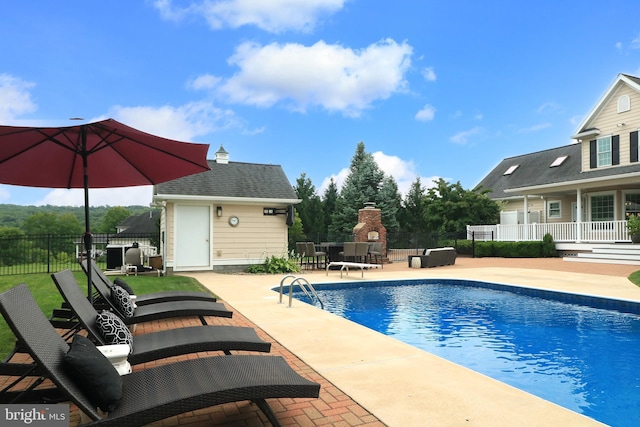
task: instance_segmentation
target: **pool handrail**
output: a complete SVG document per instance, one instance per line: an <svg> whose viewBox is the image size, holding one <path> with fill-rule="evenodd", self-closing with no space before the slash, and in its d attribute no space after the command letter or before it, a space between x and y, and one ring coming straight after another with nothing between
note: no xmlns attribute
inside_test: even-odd
<svg viewBox="0 0 640 427"><path fill-rule="evenodd" d="M294 278L289 284L289 303L288 307L292 308L293 290L293 285L297 283L299 287L308 298L313 304L313 297L317 300L320 305L321 309L325 309L323 303L311 283L305 278L301 276L297 276L290 274L284 276L281 280L279 288L279 303L282 304L283 288L285 280L289 278Z"/></svg>

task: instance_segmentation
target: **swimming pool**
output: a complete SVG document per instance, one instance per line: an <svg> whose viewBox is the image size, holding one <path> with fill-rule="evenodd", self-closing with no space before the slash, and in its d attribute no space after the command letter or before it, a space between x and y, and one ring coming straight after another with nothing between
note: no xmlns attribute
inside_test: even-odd
<svg viewBox="0 0 640 427"><path fill-rule="evenodd" d="M640 303L622 301L475 281L442 279L379 282L366 282L314 285L324 303L326 310L491 377L613 426L637 426L640 422L640 370L636 368L640 359Z"/></svg>

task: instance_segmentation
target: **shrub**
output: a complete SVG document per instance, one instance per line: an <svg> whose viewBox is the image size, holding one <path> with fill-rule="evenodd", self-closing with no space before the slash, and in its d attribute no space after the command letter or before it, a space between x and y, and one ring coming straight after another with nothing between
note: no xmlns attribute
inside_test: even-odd
<svg viewBox="0 0 640 427"><path fill-rule="evenodd" d="M556 256L556 251L554 242L549 234L549 238L545 236L546 240L538 241L512 242L492 241L482 242L475 242L475 257L491 257L514 258L528 258L549 257Z"/></svg>
<svg viewBox="0 0 640 427"><path fill-rule="evenodd" d="M294 261L286 258L281 257L271 256L265 260L264 264L259 264L248 267L247 272L254 274L261 274L265 273L270 274L285 273L300 272L298 264Z"/></svg>

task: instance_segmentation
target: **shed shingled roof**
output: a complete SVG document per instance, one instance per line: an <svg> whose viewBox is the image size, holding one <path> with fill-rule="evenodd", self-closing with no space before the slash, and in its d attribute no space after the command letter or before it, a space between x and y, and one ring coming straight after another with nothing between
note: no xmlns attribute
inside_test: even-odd
<svg viewBox="0 0 640 427"><path fill-rule="evenodd" d="M640 172L640 164L636 163L631 165L598 169L582 172L581 143L577 143L537 152L506 158L499 163L478 185L491 190L488 196L493 199L499 199L524 195L518 191L506 193L505 190L511 190L528 187L550 185L566 182L573 182L598 178L606 178L633 172ZM551 163L561 156L569 156L560 166L550 167ZM520 165L511 175L504 175L505 170L516 164Z"/></svg>
<svg viewBox="0 0 640 427"><path fill-rule="evenodd" d="M156 185L154 189L154 194L168 195L179 195L212 197L283 199L297 200L297 196L280 165L261 164L238 162L231 162L224 164L218 163L214 160L208 160L208 164L211 170L180 178Z"/></svg>

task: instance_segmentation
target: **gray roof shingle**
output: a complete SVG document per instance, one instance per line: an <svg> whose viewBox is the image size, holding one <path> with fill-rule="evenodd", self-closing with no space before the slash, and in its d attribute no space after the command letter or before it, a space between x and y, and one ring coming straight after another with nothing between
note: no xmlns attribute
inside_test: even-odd
<svg viewBox="0 0 640 427"><path fill-rule="evenodd" d="M297 196L281 167L277 165L260 164L237 162L230 162L224 165L213 160L207 160L211 170L159 184L154 187L154 194L171 195L180 195L212 197L255 198L297 200Z"/></svg>
<svg viewBox="0 0 640 427"><path fill-rule="evenodd" d="M506 193L505 190L572 182L597 178L606 178L633 172L640 172L640 163L630 165L604 168L581 172L582 165L581 156L581 144L577 143L551 149L503 159L478 185L492 190L488 195L493 199L507 198L522 195L522 192L514 192ZM561 156L569 156L559 167L550 167L551 163ZM510 175L504 175L505 170L516 164L520 166Z"/></svg>

